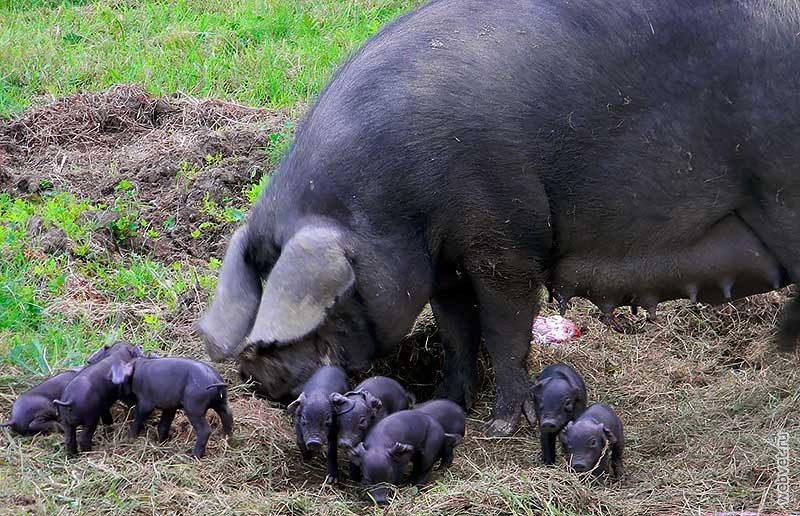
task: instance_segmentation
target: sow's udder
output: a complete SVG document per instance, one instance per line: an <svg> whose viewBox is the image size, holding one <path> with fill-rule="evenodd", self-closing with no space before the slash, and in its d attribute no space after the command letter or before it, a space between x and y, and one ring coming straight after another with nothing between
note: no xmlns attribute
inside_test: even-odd
<svg viewBox="0 0 800 516"><path fill-rule="evenodd" d="M685 298L710 304L718 304L733 299L777 289L789 283L788 275L762 243L738 217L731 215L717 223L698 241L670 249L650 250L644 249L642 255L617 257L599 254L591 255L568 255L559 260L554 268L549 285L552 295L559 303L563 314L570 298L576 296L589 299L608 316L616 306L643 306L654 316L657 303L667 300Z"/></svg>

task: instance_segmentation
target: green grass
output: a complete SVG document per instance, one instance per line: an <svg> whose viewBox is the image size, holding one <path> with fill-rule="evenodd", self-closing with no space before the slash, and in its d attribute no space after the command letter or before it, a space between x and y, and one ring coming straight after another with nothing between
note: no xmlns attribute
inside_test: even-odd
<svg viewBox="0 0 800 516"><path fill-rule="evenodd" d="M31 103L35 97L46 94L63 95L86 89L98 89L122 82L141 82L153 93L184 92L199 96L222 97L254 105L287 106L306 100L320 89L336 64L356 45L400 12L422 2L418 0L242 0L234 2L211 0L65 1L41 0L0 0L0 115L17 112Z"/></svg>
<svg viewBox="0 0 800 516"><path fill-rule="evenodd" d="M6 194L0 194L0 254L5 258L0 264L0 362L15 365L21 375L45 374L54 369L80 364L89 351L112 340L125 337L133 330L137 341L153 348L163 324L160 314L175 309L179 297L197 283L200 289L214 289L213 264L200 268L182 263L164 264L140 255L115 256L99 253L81 254L92 238L93 223L81 222L81 213L97 208L68 194L47 195L38 202L12 198ZM64 231L71 247L68 252L48 255L38 249L35 236L25 232L26 222L32 215L41 217L44 228L57 227Z"/></svg>

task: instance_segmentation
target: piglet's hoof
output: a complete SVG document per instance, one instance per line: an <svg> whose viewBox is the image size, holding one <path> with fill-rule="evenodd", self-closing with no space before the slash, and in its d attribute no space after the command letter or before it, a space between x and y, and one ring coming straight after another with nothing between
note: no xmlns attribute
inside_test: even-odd
<svg viewBox="0 0 800 516"><path fill-rule="evenodd" d="M514 426L511 422L501 419L494 419L484 423L481 429L482 433L490 437L507 437L513 432Z"/></svg>
<svg viewBox="0 0 800 516"><path fill-rule="evenodd" d="M324 483L328 485L333 485L338 483L338 476L328 475L327 475L325 479Z"/></svg>

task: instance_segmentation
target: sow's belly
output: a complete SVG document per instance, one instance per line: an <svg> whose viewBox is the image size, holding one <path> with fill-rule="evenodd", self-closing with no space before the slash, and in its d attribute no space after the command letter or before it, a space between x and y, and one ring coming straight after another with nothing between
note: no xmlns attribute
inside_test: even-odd
<svg viewBox="0 0 800 516"><path fill-rule="evenodd" d="M774 290L790 284L787 273L751 230L736 215L729 215L714 226L699 240L685 246L667 250L648 251L636 256L614 256L599 250L590 255L567 255L560 258L553 267L548 285L551 295L558 301L563 315L570 298L578 296L588 299L601 309L606 316L610 316L616 306L644 306L654 317L656 304L663 301L684 298L711 304L719 304L729 300Z"/></svg>

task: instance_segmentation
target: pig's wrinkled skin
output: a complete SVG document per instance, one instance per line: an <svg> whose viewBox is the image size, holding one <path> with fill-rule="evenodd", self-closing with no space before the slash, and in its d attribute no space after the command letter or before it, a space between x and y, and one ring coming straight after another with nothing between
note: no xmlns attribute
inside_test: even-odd
<svg viewBox="0 0 800 516"><path fill-rule="evenodd" d="M554 364L545 368L532 384L531 389L533 395L542 451L542 459L545 465L554 465L555 457L556 439L558 434L568 422L574 420L586 407L587 394L583 378L572 368L565 364Z"/></svg>
<svg viewBox="0 0 800 516"><path fill-rule="evenodd" d="M113 383L111 377L112 361L127 362L134 360L141 356L141 350L136 346L126 343L117 343L113 354L83 368L65 387L61 397L52 401L58 412L58 418L65 435L65 447L69 456L77 455L76 426L82 426L80 441L81 451L90 451L92 447L92 438L100 420L107 425L113 422L110 409L114 402L123 397L121 389Z"/></svg>
<svg viewBox="0 0 800 516"><path fill-rule="evenodd" d="M437 421L442 427L445 433L445 440L442 447L441 456L441 467L446 468L452 464L454 448L462 442L466 432L466 415L463 409L457 404L448 400L431 400L415 406L413 410L429 415Z"/></svg>
<svg viewBox="0 0 800 516"><path fill-rule="evenodd" d="M364 441L352 450L349 458L361 469L361 483L367 487L369 496L378 504L388 503L388 496L392 489L390 485L399 485L404 482L410 468L410 482L420 486L429 483L434 464L441 456L446 437L443 428L433 417L422 412L413 410L403 410L390 415L377 423L369 433Z"/></svg>
<svg viewBox="0 0 800 516"><path fill-rule="evenodd" d="M137 437L142 429L148 416L156 409L161 409L161 417L158 426L158 438L161 443L168 439L170 427L178 409L183 411L196 432L196 440L191 455L196 458L204 456L211 429L206 418L206 413L210 408L219 415L225 435L230 439L233 429L233 417L227 402L227 386L223 379L213 367L198 361L184 358L150 358L145 357L122 363L112 357L112 382L125 392L136 396L136 414L129 431L129 437Z"/></svg>
<svg viewBox="0 0 800 516"><path fill-rule="evenodd" d="M51 377L20 395L12 406L10 419L4 423L0 423L0 427L8 427L14 432L20 435L26 436L60 430L58 422L58 413L56 408L53 404L53 400L61 397L66 386L78 373L81 369L75 369L62 372Z"/></svg>
<svg viewBox="0 0 800 516"><path fill-rule="evenodd" d="M347 377L343 370L335 367L327 366L319 368L304 385L301 393L295 401L288 405L287 409L292 416L295 430L296 442L303 458L307 460L326 448L327 473L326 482L332 484L337 482L339 477L337 448L338 436L338 425L330 396L335 393L345 393L348 389Z"/></svg>
<svg viewBox="0 0 800 516"><path fill-rule="evenodd" d="M509 0L487 8L484 0L435 0L381 29L334 76L298 128L293 145L250 214L247 223L233 234L222 266L213 303L197 326L214 361L234 357L270 399L290 397L318 366L332 363L357 372L395 349L430 300L445 350L443 382L435 396L469 405L476 378L477 349L482 335L496 373L496 397L487 433L507 436L517 426L522 409L533 418L525 365L541 288L547 287L565 310L570 296L588 297L611 321L616 306L643 306L653 313L658 302L682 297L714 304L778 288L800 279L800 124L800 41L797 37L800 4L793 2L682 0L634 0L630 2ZM800 330L800 299L789 301L778 337L783 350L794 350Z"/></svg>
<svg viewBox="0 0 800 516"><path fill-rule="evenodd" d="M621 478L624 474L623 459L624 441L623 426L621 421L612 408L605 404L597 403L589 407L574 421L569 421L559 435L571 468L580 473L591 471L597 476L605 472L610 472L614 478ZM610 460L611 471L607 471Z"/></svg>

